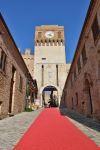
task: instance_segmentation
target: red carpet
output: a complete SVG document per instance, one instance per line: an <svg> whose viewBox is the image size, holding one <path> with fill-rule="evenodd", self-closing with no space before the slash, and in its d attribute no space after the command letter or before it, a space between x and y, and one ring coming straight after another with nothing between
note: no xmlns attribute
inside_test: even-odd
<svg viewBox="0 0 100 150"><path fill-rule="evenodd" d="M91 140L77 128L64 116L61 116L58 110L59 109L53 108L46 108L48 109L44 109L43 111L36 120L31 126L28 130L24 135L20 141L16 146L14 149L15 150L100 150L100 148Z"/></svg>

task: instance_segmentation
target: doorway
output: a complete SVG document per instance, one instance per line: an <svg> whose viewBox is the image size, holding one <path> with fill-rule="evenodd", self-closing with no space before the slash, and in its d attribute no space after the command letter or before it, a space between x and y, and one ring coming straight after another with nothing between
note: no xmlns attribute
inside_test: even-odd
<svg viewBox="0 0 100 150"><path fill-rule="evenodd" d="M91 89L88 79L85 79L85 93L87 106L87 111L89 115L90 113L90 116L93 112L93 106L92 102Z"/></svg>
<svg viewBox="0 0 100 150"><path fill-rule="evenodd" d="M47 107L51 107L49 106L54 107L58 107L58 89L57 91L56 87L52 86L48 86L44 88L42 94L42 101L44 106ZM50 105L51 104L53 105Z"/></svg>
<svg viewBox="0 0 100 150"><path fill-rule="evenodd" d="M9 113L12 113L13 109L14 99L15 88L16 74L16 70L14 66L12 66L12 75L10 87L10 93L9 106Z"/></svg>

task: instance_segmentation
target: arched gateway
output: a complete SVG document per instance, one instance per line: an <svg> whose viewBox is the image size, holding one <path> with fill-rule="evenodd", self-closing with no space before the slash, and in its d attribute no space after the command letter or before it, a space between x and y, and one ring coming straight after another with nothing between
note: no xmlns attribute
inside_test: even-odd
<svg viewBox="0 0 100 150"><path fill-rule="evenodd" d="M59 87L52 85L46 85L40 89L40 96L41 104L44 105L48 105L48 102L52 96L53 99L55 97L57 101L59 107L61 95L62 94L59 88Z"/></svg>
<svg viewBox="0 0 100 150"><path fill-rule="evenodd" d="M35 41L34 60L34 77L37 81L37 83L39 91L38 96L41 101L40 103L42 107L44 101L43 101L46 96L46 94L44 94L47 90L52 91L52 90L56 92L55 93L57 92L58 103L60 103L62 92L65 82L69 68L70 65L66 64L65 47L64 31L64 27L63 26L53 25L42 25L44 26L40 26L36 27L35 36Z"/></svg>

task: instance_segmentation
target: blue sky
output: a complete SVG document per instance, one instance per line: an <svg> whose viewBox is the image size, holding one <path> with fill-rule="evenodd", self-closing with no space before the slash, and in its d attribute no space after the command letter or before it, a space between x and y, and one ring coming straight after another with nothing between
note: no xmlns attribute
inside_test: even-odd
<svg viewBox="0 0 100 150"><path fill-rule="evenodd" d="M66 48L66 52L67 62L71 62L76 48L77 44L82 28L85 18L87 11L89 6L90 0L0 0L0 11L2 14L11 33L17 45L17 46L21 48L21 52L24 53L26 47L27 48L31 48L33 54L34 50L34 38L35 26L42 25L50 25L54 24L63 25L65 29Z"/></svg>

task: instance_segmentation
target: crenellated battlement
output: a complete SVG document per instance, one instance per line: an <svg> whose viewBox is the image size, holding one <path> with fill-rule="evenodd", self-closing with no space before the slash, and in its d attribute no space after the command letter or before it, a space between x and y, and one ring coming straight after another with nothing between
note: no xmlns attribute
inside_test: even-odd
<svg viewBox="0 0 100 150"><path fill-rule="evenodd" d="M65 43L63 39L55 40L56 39L50 40L52 39L47 39L41 40L43 39L37 39L35 42L35 46L61 46L65 44L63 43Z"/></svg>
<svg viewBox="0 0 100 150"><path fill-rule="evenodd" d="M43 26L38 26L36 27L35 36L35 46L63 46L65 44L64 31L64 26L52 25L41 25Z"/></svg>
<svg viewBox="0 0 100 150"><path fill-rule="evenodd" d="M25 51L25 55L30 55L31 53L31 49L30 48L26 48Z"/></svg>

